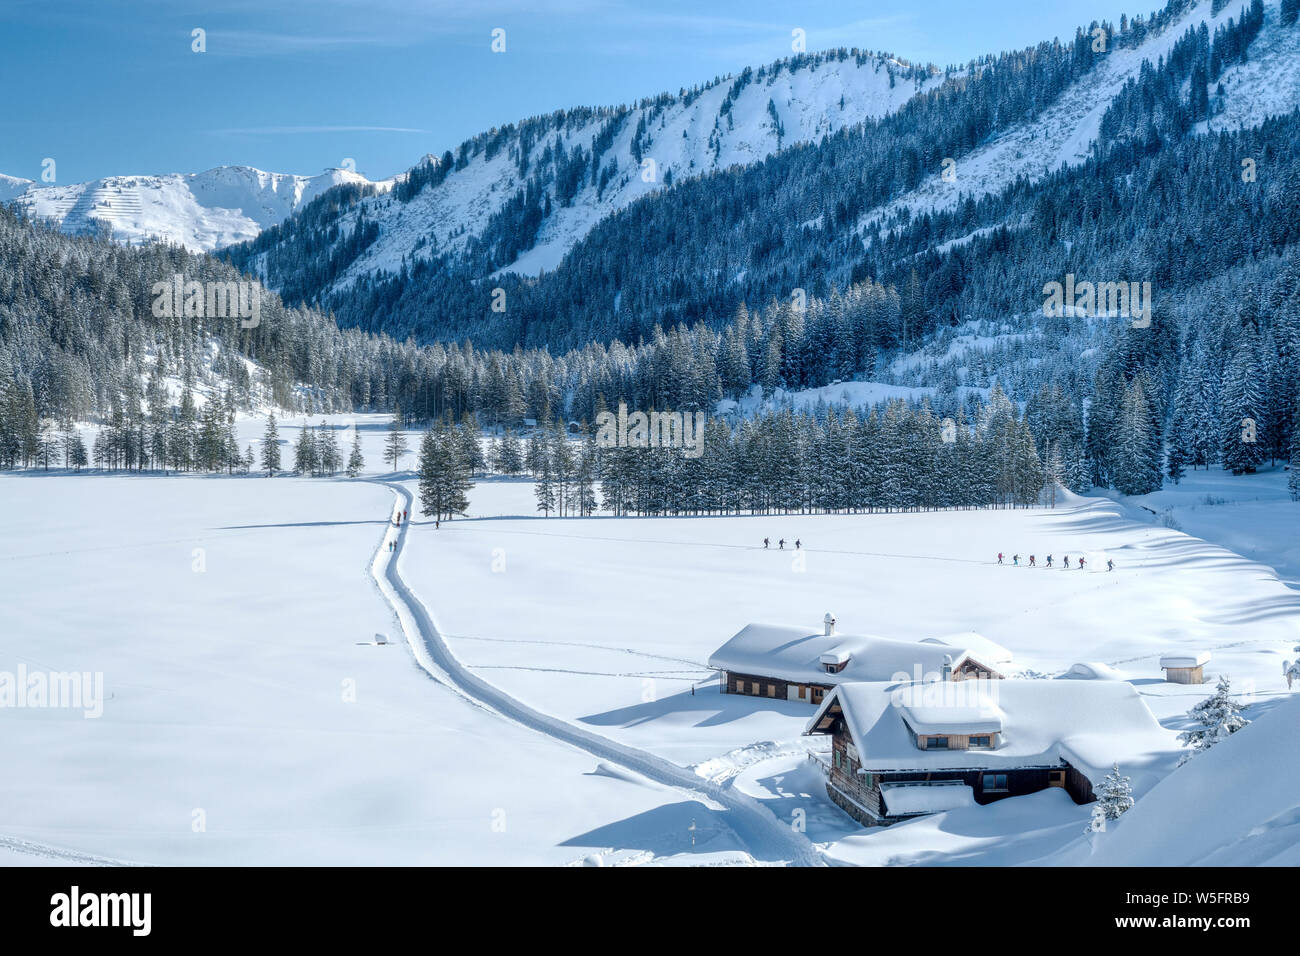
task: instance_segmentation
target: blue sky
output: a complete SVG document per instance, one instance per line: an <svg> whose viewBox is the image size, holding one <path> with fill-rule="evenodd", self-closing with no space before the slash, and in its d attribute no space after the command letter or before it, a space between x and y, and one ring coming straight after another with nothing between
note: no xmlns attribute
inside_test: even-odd
<svg viewBox="0 0 1300 956"><path fill-rule="evenodd" d="M791 30L804 29L809 51L842 46L888 51L918 62L961 63L976 55L1072 36L1075 26L1145 9L1114 0L933 0L684 2L677 0L236 0L0 0L0 83L6 98L0 113L0 172L39 180L44 157L56 159L58 182L74 182L111 174L187 172L240 163L274 171L312 174L350 158L370 178L384 178L495 125L569 106L615 104L701 82L791 54ZM491 31L506 30L506 52L491 52ZM192 30L206 30L206 53L192 52Z"/></svg>

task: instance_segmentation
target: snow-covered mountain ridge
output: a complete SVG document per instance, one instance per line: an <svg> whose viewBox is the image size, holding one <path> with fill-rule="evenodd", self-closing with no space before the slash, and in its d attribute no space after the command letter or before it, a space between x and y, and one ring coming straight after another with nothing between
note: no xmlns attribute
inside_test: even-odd
<svg viewBox="0 0 1300 956"><path fill-rule="evenodd" d="M119 242L138 243L156 240L179 244L195 252L208 252L255 237L265 228L277 224L328 189L343 184L369 185L370 181L349 169L333 168L315 176L272 173L245 166L226 166L189 174L109 176L89 182L66 185L49 185L0 174L0 202L14 201L27 215L52 222L69 235L104 234Z"/></svg>

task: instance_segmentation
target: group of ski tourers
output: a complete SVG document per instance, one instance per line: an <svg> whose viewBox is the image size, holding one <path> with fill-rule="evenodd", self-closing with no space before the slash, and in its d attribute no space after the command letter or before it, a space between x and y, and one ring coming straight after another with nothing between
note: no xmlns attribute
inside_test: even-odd
<svg viewBox="0 0 1300 956"><path fill-rule="evenodd" d="M391 523L393 526L400 527L402 523L408 519L408 510L396 511L392 518ZM396 540L390 538L389 545L389 551L394 553Z"/></svg>
<svg viewBox="0 0 1300 956"><path fill-rule="evenodd" d="M766 536L763 540L763 545L764 549L770 549L770 540ZM778 546L780 550L784 550L786 539L782 538L778 542ZM794 546L795 550L801 549L801 539L795 539Z"/></svg>
<svg viewBox="0 0 1300 956"><path fill-rule="evenodd" d="M1084 570L1086 566L1086 557L1081 555L1077 561L1077 569ZM1012 554L1012 566L1020 566L1020 554ZM1045 567L1049 568L1053 567L1053 555L1047 554L1045 563ZM1028 567L1037 567L1036 556L1031 554L1028 560ZM1069 555L1064 555L1063 560L1063 567L1068 570L1071 566ZM1003 566L1005 555L1000 551L997 556L997 563ZM1114 570L1114 561L1109 558L1106 562L1108 572Z"/></svg>

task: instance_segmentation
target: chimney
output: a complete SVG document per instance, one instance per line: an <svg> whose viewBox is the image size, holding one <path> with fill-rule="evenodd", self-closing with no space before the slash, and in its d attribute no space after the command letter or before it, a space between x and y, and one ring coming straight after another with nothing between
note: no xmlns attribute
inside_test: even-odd
<svg viewBox="0 0 1300 956"><path fill-rule="evenodd" d="M832 636L835 632L835 626L836 622L834 616L829 612L827 612L824 617L824 632L825 636Z"/></svg>
<svg viewBox="0 0 1300 956"><path fill-rule="evenodd" d="M941 679L944 681L951 681L953 672L953 663L951 655L944 656L941 672Z"/></svg>

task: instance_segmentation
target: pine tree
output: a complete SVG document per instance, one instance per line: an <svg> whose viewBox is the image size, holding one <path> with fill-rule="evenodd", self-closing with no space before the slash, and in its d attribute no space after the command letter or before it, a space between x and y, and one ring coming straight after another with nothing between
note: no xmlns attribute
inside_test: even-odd
<svg viewBox="0 0 1300 956"><path fill-rule="evenodd" d="M400 406L395 409L385 441L384 460L395 471L403 455L410 450L404 430L404 421Z"/></svg>
<svg viewBox="0 0 1300 956"><path fill-rule="evenodd" d="M1288 682L1288 689L1290 689L1293 682L1300 679L1300 657L1293 661L1284 661L1283 676ZM1300 645L1298 645L1292 650L1300 654Z"/></svg>
<svg viewBox="0 0 1300 956"><path fill-rule="evenodd" d="M346 473L349 478L356 478L363 472L365 465L364 458L362 454L359 429L353 426L354 437L346 469Z"/></svg>
<svg viewBox="0 0 1300 956"><path fill-rule="evenodd" d="M436 520L446 520L457 514L464 514L469 508L468 494L474 485L471 474L471 466L465 454L465 440L458 430L444 422L424 432L419 452L418 471L418 489L423 514L434 516Z"/></svg>
<svg viewBox="0 0 1300 956"><path fill-rule="evenodd" d="M1151 426L1151 413L1141 378L1135 378L1125 389L1119 420L1117 424L1118 444L1113 456L1113 482L1116 489L1127 495L1140 495L1159 490L1161 483L1158 442Z"/></svg>
<svg viewBox="0 0 1300 956"><path fill-rule="evenodd" d="M1223 467L1235 475L1254 472L1265 456L1265 404L1262 389L1261 368L1257 355L1257 338L1252 327L1246 327L1237 335L1237 346L1230 363L1224 374L1221 407L1221 444Z"/></svg>
<svg viewBox="0 0 1300 956"><path fill-rule="evenodd" d="M267 426L261 444L262 467L267 473L268 477L274 476L281 468L281 457L278 434L274 411L268 415Z"/></svg>
<svg viewBox="0 0 1300 956"><path fill-rule="evenodd" d="M1246 709L1231 698L1229 678L1221 675L1214 694L1194 706L1188 716L1199 726L1179 734L1180 742L1188 744L1192 749L1180 759L1180 766L1193 756L1209 749L1251 722L1240 714Z"/></svg>
<svg viewBox="0 0 1300 956"><path fill-rule="evenodd" d="M295 445L294 464L294 471L303 476L314 475L317 471L320 460L315 433L311 427L304 421L298 440Z"/></svg>
<svg viewBox="0 0 1300 956"><path fill-rule="evenodd" d="M77 472L88 464L87 449L79 433L74 430L68 434L68 443L67 464Z"/></svg>
<svg viewBox="0 0 1300 956"><path fill-rule="evenodd" d="M1096 804L1093 810L1090 822L1085 832L1089 833L1105 831L1107 822L1117 819L1134 806L1130 777L1120 774L1118 764L1114 764L1112 770L1098 787Z"/></svg>
<svg viewBox="0 0 1300 956"><path fill-rule="evenodd" d="M1300 421L1297 421L1296 426L1293 426L1289 460L1288 487L1292 499L1300 502ZM1298 406L1296 418L1300 418L1300 406Z"/></svg>
<svg viewBox="0 0 1300 956"><path fill-rule="evenodd" d="M317 430L317 444L320 472L327 476L333 476L339 471L342 465L342 455L335 432L322 419Z"/></svg>

